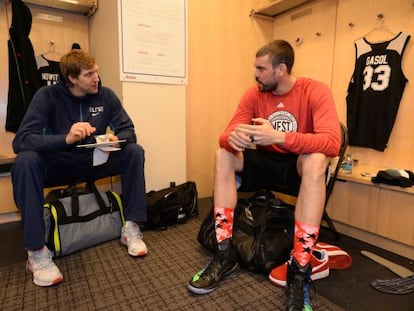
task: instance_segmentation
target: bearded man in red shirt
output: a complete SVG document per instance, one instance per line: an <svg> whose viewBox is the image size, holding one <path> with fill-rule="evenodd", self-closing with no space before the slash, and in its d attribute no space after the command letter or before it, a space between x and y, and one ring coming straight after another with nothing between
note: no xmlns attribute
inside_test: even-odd
<svg viewBox="0 0 414 311"><path fill-rule="evenodd" d="M232 118L219 139L220 147L215 154L214 188L214 216L218 248L213 260L203 269L194 275L188 285L190 291L197 294L206 294L214 290L224 278L235 276L239 270L239 265L232 243L232 230L234 209L237 202L237 191L254 191L265 188L293 195L298 196L295 211L294 246L288 266L287 279L287 310L312 310L309 295L309 290L311 266L310 262L313 247L317 240L326 197L325 176L329 158L338 155L341 142L340 124L330 89L322 83L311 79L294 77L291 73L294 61L294 52L292 46L284 40L274 40L257 51L254 65L257 84L251 87L244 93ZM241 180L239 187L236 180Z"/></svg>

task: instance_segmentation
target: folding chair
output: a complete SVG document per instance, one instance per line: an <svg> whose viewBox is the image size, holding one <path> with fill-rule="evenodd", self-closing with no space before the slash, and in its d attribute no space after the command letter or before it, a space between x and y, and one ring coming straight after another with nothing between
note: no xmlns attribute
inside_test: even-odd
<svg viewBox="0 0 414 311"><path fill-rule="evenodd" d="M322 218L323 222L324 220L328 225L329 229L334 233L336 239L338 240L342 239L340 235L328 214L326 209L327 207L328 201L332 193L334 186L338 173L343 161L348 144L348 134L346 126L341 122L341 146L340 151L337 157L330 158L329 164L327 172L326 189L326 194L324 210Z"/></svg>

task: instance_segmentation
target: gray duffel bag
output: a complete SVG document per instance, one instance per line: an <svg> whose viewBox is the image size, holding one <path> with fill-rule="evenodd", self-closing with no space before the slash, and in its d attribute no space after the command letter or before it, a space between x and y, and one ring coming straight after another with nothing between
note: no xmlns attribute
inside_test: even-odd
<svg viewBox="0 0 414 311"><path fill-rule="evenodd" d="M121 233L121 229L124 222L122 203L120 195L113 191L107 191L103 196L94 183L87 183L83 189L73 185L63 189L55 189L46 195L44 207L44 215L46 231L45 237L47 246L51 250L55 257L61 256L120 237Z"/></svg>

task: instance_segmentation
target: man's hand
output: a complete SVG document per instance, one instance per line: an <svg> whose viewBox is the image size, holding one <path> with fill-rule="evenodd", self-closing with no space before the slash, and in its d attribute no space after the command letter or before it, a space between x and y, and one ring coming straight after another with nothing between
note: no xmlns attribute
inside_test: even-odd
<svg viewBox="0 0 414 311"><path fill-rule="evenodd" d="M67 135L65 140L68 145L72 144L87 137L88 137L93 134L96 130L96 128L92 126L89 122L77 122L72 125Z"/></svg>
<svg viewBox="0 0 414 311"><path fill-rule="evenodd" d="M236 129L235 129L239 134L249 138L250 143L253 143L258 145L262 145L283 144L285 136L285 133L275 130L271 124L267 119L259 118L252 118L253 125L247 124L242 124L238 125Z"/></svg>
<svg viewBox="0 0 414 311"><path fill-rule="evenodd" d="M109 141L118 141L119 139L118 137L112 134L107 134ZM119 143L118 143L113 146L115 147L120 147Z"/></svg>
<svg viewBox="0 0 414 311"><path fill-rule="evenodd" d="M241 152L243 151L251 145L251 140L250 136L241 131L240 128L241 125L239 125L230 133L229 138L229 143L230 147L236 151Z"/></svg>

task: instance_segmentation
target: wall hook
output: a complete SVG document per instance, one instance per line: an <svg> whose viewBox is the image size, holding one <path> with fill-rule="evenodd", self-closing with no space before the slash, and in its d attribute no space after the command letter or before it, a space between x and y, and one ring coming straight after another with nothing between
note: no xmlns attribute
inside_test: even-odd
<svg viewBox="0 0 414 311"><path fill-rule="evenodd" d="M49 43L49 50L54 52L55 50L55 41L54 40L50 40Z"/></svg>
<svg viewBox="0 0 414 311"><path fill-rule="evenodd" d="M303 43L303 39L301 37L297 37L295 40L296 45L301 45Z"/></svg>
<svg viewBox="0 0 414 311"><path fill-rule="evenodd" d="M320 32L316 32L315 34L316 36L321 37L322 35L322 33Z"/></svg>
<svg viewBox="0 0 414 311"><path fill-rule="evenodd" d="M256 11L253 9L252 8L249 14L249 17L252 19L254 19L256 14Z"/></svg>
<svg viewBox="0 0 414 311"><path fill-rule="evenodd" d="M378 13L377 16L377 18L382 20L384 18L384 14L382 13Z"/></svg>
<svg viewBox="0 0 414 311"><path fill-rule="evenodd" d="M348 25L348 26L352 28L356 25L352 22L349 22Z"/></svg>

